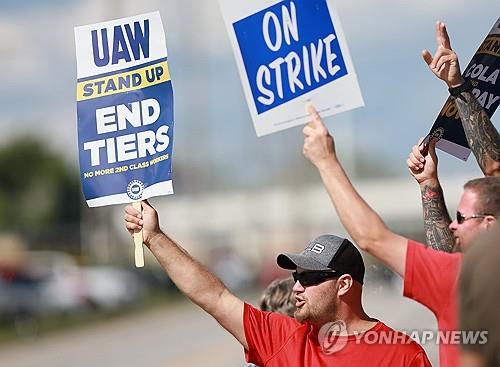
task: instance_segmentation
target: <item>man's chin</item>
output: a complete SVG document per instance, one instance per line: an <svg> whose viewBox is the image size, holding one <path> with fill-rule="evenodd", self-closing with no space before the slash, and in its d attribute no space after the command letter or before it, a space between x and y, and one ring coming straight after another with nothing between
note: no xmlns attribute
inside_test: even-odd
<svg viewBox="0 0 500 367"><path fill-rule="evenodd" d="M301 309L297 309L294 314L294 318L299 322L301 323L305 323L306 321L306 316L302 311Z"/></svg>

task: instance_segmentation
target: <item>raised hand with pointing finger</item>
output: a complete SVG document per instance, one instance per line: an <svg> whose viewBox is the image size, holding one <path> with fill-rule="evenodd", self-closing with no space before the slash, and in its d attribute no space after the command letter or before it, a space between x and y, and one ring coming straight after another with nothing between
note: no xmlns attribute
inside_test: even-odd
<svg viewBox="0 0 500 367"><path fill-rule="evenodd" d="M303 153L318 169L330 160L335 159L336 161L336 155L334 141L328 130L322 121L318 113L312 104L307 104L306 109L311 117L311 121L304 127L303 132L304 136L305 136L303 148Z"/></svg>
<svg viewBox="0 0 500 367"><path fill-rule="evenodd" d="M457 54L452 49L450 40L446 29L446 25L442 22L438 21L435 25L437 49L433 56L427 49L422 51L422 56L432 72L440 79L444 81L449 87L456 87L464 83L464 79L462 78Z"/></svg>
<svg viewBox="0 0 500 367"><path fill-rule="evenodd" d="M486 176L500 176L500 136L483 107L477 100L474 94L480 90L474 90L470 82L466 83L464 79L461 75L459 63L457 54L452 50L450 39L445 26L443 22L438 21L435 25L437 49L433 56L428 50L423 50L422 55L424 60L435 75L446 83L452 96L455 100L457 108L467 140L468 144L476 159L481 169Z"/></svg>

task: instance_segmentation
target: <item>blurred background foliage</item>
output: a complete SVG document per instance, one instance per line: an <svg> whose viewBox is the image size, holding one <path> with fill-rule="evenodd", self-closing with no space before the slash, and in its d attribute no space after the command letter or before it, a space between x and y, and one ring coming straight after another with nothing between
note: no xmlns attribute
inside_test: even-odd
<svg viewBox="0 0 500 367"><path fill-rule="evenodd" d="M0 228L9 230L32 231L40 231L46 228L80 224L80 185L77 172L64 161L58 153L52 152L48 146L33 137L24 137L10 142L0 148L0 171L2 175L0 182Z"/></svg>

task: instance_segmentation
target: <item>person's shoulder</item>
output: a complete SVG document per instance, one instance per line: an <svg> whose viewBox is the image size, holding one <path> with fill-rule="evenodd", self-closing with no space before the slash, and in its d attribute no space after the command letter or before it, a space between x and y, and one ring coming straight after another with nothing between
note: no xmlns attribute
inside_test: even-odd
<svg viewBox="0 0 500 367"><path fill-rule="evenodd" d="M460 252L449 253L444 251L437 250L422 243L408 239L408 249L413 253L425 253L425 256L428 257L441 258L441 259L454 262L455 261L460 262L464 254Z"/></svg>
<svg viewBox="0 0 500 367"><path fill-rule="evenodd" d="M297 327L304 326L294 318L289 316L287 316L277 312L262 311L260 311L264 313L265 317L271 320L275 323L281 323L286 324L290 327Z"/></svg>
<svg viewBox="0 0 500 367"><path fill-rule="evenodd" d="M294 327L294 326L298 327L302 325L302 324L292 317L281 314L277 312L263 311L254 307L251 304L245 303L245 312L251 314L255 316L258 315L261 320L265 320L266 322L275 323L280 323L285 324L290 327Z"/></svg>
<svg viewBox="0 0 500 367"><path fill-rule="evenodd" d="M425 352L422 346L410 336L404 332L394 329L382 322L378 322L380 323L379 333L383 333L388 335L385 340L393 344L398 346L398 348L404 347L408 353L413 353L415 354L421 352Z"/></svg>

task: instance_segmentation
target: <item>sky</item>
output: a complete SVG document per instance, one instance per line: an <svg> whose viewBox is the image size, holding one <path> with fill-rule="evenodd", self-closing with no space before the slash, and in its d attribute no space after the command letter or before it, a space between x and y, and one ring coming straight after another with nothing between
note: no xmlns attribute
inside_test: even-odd
<svg viewBox="0 0 500 367"><path fill-rule="evenodd" d="M43 0L12 1L0 0L0 147L13 139L33 134L48 142L51 149L61 153L71 166L77 167L76 107L75 97L76 67L73 27L158 10L161 14L166 34L175 103L174 180L192 187L194 191L255 188L304 181L304 176L312 176L313 171L302 155L303 139L300 126L260 138L256 137L237 71L236 65L217 1L199 0L141 0L108 1L92 0ZM356 1L340 0L335 2L343 27L365 102L365 107L324 119L336 139L339 155L351 172L367 171L391 175L408 175L405 162L412 145L430 129L448 94L446 86L431 74L420 55L422 48L435 49L434 24L439 19L447 23L453 46L465 66L500 14L500 2L496 0L462 0ZM472 156L466 164L441 152L440 169L443 174L468 173L473 177L481 174ZM498 116L492 118L498 128Z"/></svg>

